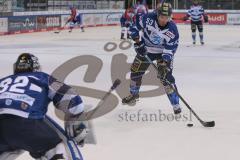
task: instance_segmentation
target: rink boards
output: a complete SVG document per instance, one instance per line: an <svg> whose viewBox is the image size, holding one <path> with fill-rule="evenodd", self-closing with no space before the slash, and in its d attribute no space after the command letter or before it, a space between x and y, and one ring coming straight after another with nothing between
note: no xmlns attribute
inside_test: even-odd
<svg viewBox="0 0 240 160"><path fill-rule="evenodd" d="M25 33L38 32L55 30L59 29L63 29L64 25L69 17L69 11L46 11L42 12L14 12L12 16L0 17L0 35L13 34ZM121 16L125 10L86 10L88 11L81 11L85 27L89 27L119 25ZM219 11L207 11L209 18L209 24L220 25L240 25L240 11ZM187 10L176 10L173 15L174 19L179 19L185 16ZM181 20L174 20L178 23L182 24L186 24L190 23L189 21L185 22Z"/></svg>

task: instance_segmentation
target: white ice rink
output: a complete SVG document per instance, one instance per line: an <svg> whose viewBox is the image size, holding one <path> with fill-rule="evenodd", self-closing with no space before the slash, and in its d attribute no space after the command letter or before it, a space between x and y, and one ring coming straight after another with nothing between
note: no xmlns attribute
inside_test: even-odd
<svg viewBox="0 0 240 160"><path fill-rule="evenodd" d="M93 121L97 140L97 145L88 145L81 149L83 155L85 160L235 160L239 159L240 137L240 37L240 26L205 26L205 46L190 46L191 40L190 26L180 24L179 28L181 40L179 48L176 54L174 66L174 73L179 90L196 111L203 119L216 121L216 127L211 129L202 127L194 118L194 127L190 128L186 127L186 122L170 122L166 121L162 122L133 122L121 121L119 115L126 112L131 113L137 113L141 108L143 113L154 113L161 109L164 113L168 114L172 113L172 109L165 95L151 98L142 98L136 107L131 107L123 106L119 103L118 107L110 113ZM81 55L95 55L103 61L103 67L95 82L91 83L84 82L83 79L86 67L82 67L77 69L68 76L66 80L67 83L107 91L111 83L110 71L112 56L115 54L123 53L128 56L128 62L132 62L135 54L133 49L123 51L119 49L112 52L106 52L103 48L107 42L114 42L119 45L120 27L100 27L96 28L87 28L85 34L76 29L71 34L65 31L59 34L55 34L50 32L3 36L0 37L0 78L12 73L12 65L20 53L25 52L29 52L34 54L39 57L43 70L51 74L59 65L72 58ZM99 101L92 98L83 97L85 103L94 105ZM27 152L16 160L31 160ZM54 116L53 111L53 106L51 105L48 114ZM185 113L188 113L186 106L182 105Z"/></svg>

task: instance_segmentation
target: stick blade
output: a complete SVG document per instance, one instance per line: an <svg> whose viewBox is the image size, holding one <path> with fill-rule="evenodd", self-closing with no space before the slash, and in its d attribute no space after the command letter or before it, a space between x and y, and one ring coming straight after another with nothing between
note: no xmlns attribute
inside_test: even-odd
<svg viewBox="0 0 240 160"><path fill-rule="evenodd" d="M203 126L206 127L214 127L215 125L215 121L211 121L209 122L202 122Z"/></svg>
<svg viewBox="0 0 240 160"><path fill-rule="evenodd" d="M121 80L120 79L116 79L113 84L111 88L111 90L113 90L117 88L121 83Z"/></svg>

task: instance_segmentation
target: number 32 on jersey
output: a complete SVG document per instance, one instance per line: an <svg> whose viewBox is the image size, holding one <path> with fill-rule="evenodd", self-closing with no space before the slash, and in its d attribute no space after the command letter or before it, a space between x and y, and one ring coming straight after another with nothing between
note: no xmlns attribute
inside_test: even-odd
<svg viewBox="0 0 240 160"><path fill-rule="evenodd" d="M0 83L0 93L6 92L6 91L18 93L23 93L21 94L25 93L26 87L28 86L29 82L29 78L26 76L19 76L14 79L12 78L8 78L4 80Z"/></svg>

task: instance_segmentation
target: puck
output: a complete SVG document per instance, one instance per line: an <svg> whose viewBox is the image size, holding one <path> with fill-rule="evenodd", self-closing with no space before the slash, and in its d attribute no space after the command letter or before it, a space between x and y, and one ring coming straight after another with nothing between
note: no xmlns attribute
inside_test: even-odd
<svg viewBox="0 0 240 160"><path fill-rule="evenodd" d="M193 124L192 123L188 123L187 126L189 127L193 127Z"/></svg>

